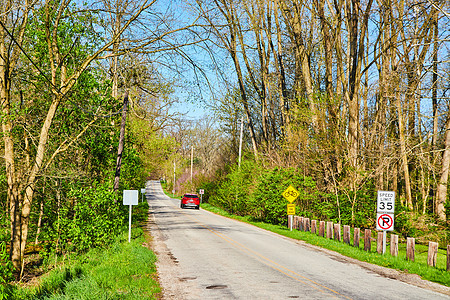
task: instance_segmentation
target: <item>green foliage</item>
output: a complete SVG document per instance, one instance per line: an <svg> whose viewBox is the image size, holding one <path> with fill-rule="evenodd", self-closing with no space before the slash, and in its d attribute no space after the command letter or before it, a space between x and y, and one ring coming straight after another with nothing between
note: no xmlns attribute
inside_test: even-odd
<svg viewBox="0 0 450 300"><path fill-rule="evenodd" d="M304 211L306 215L311 214L309 209L314 200L319 196L315 187L315 182L309 177L302 175L299 169L291 168L287 169L281 168L273 168L275 169L265 171L259 179L258 186L253 196L253 203L256 211L260 210L260 220L274 224L282 224L286 223L286 210L287 200L282 196L282 192L291 185L299 191L299 196L296 201L297 213Z"/></svg>
<svg viewBox="0 0 450 300"><path fill-rule="evenodd" d="M216 186L212 185L208 190L208 202L237 215L247 215L259 220L275 224L284 224L286 221L286 205L288 202L282 197L282 193L290 184L299 191L300 195L296 201L298 213L302 212L306 215L313 215L318 207L327 208L333 207L327 201L326 195L321 194L317 191L315 182L311 177L303 176L301 171L295 168L277 168L265 170L258 164L249 160L244 160L241 165L240 169L236 168L229 173L223 182L217 185L217 189L213 190Z"/></svg>
<svg viewBox="0 0 450 300"><path fill-rule="evenodd" d="M107 246L111 241L111 237L116 235L122 230L126 216L122 203L115 203L116 197L107 184L98 184L89 189L87 188L77 188L70 191L67 196L69 200L60 208L60 212L52 227L46 230L45 235L51 240L56 240L58 243L50 243L46 244L46 250L49 255L52 251L63 252L84 252L90 248ZM54 217L50 215L48 218Z"/></svg>
<svg viewBox="0 0 450 300"><path fill-rule="evenodd" d="M247 215L255 219L274 224L286 224L287 220L286 209L287 201L282 197L282 193L290 184L299 191L299 196L295 202L297 215L367 228L374 227L375 217L376 193L372 180L366 181L364 185L359 186L356 193L346 190L341 190L337 195L321 191L313 177L304 175L304 170L299 168L286 168L276 167L272 169L264 169L262 165L251 160L243 160L240 169L236 167L230 170L223 180L215 183L202 183L206 191L206 200L213 205L220 207L234 214L243 216Z"/></svg>
<svg viewBox="0 0 450 300"><path fill-rule="evenodd" d="M120 176L120 190L127 189L137 189L144 186L145 179L146 175L142 160L140 155L136 149L134 148L132 143L128 143L123 153L123 158Z"/></svg>
<svg viewBox="0 0 450 300"><path fill-rule="evenodd" d="M55 151L63 150L41 171L36 184L29 222L28 244L37 241L36 249L44 249L42 253L46 259L51 255L70 254L86 251L95 247L103 248L112 242L111 238L122 229L128 212L119 199L115 202L117 196L111 192L116 158L121 114L111 114L120 110L121 102L111 97L111 83L99 65L91 65L78 78L73 88L65 94L52 121L45 152L45 165ZM13 121L12 137L15 142L17 169L26 170L25 152L33 160L40 134L50 103L54 98L59 79L70 76L80 70L80 65L100 46L101 38L95 31L96 25L95 11L75 8L86 4L73 3L63 12L64 16L58 23L53 22L61 2L47 2L50 8L46 11L44 6L36 6L29 18L24 37L24 51L33 59L33 65L24 54L16 66L11 91L11 116L6 116ZM146 176L137 137L139 130L129 130L128 125L122 163L121 189L134 189L142 187ZM10 219L8 212L6 194L7 189L5 165L1 164L0 177L0 246L10 240ZM54 32L58 35L53 38L61 55L61 61L50 61L47 39ZM1 252L0 275L5 282L10 282L8 254ZM56 64L56 73L51 74L50 63ZM40 233L38 237L38 226L42 206L42 223L39 227ZM52 76L56 76L56 87L49 80ZM48 20L45 13L51 13Z"/></svg>
<svg viewBox="0 0 450 300"><path fill-rule="evenodd" d="M155 254L145 246L149 242L141 227L142 221L146 220L148 212L148 204L144 201L133 207L131 243L128 243L128 229L123 227L120 232L108 236L109 244L104 247L91 248L83 254L69 255L70 259L63 260L50 272L43 276L41 283L36 288L15 286L9 285L9 299L22 299L26 300L45 299L156 299L160 289L156 279Z"/></svg>
<svg viewBox="0 0 450 300"><path fill-rule="evenodd" d="M245 215L249 213L251 209L251 206L248 200L255 187L256 179L260 172L260 168L254 161L246 160L241 163L241 168L237 168L237 167L228 174L223 182L218 185L218 189L214 193L214 197L211 193L208 201L214 205L216 205L238 215Z"/></svg>
<svg viewBox="0 0 450 300"><path fill-rule="evenodd" d="M9 259L9 254L6 247L7 243L10 238L10 236L6 220L8 220L7 216L8 208L0 211L0 300L7 299L11 293L12 287L9 283L14 279L13 274L14 269L12 263ZM0 179L0 184L3 185L4 181ZM5 202L0 201L0 204L6 204ZM1 175L1 179L3 179L5 175ZM5 205L0 205L0 208Z"/></svg>
<svg viewBox="0 0 450 300"><path fill-rule="evenodd" d="M173 163L174 159L177 155L176 150L180 147L173 137L165 136L152 127L153 123L148 121L148 120L137 118L131 114L129 120L127 123L128 127L127 128L129 135L127 140L133 144L146 171L146 175L154 179L162 177L165 172L171 174L173 171ZM179 158L175 160L181 160Z"/></svg>
<svg viewBox="0 0 450 300"><path fill-rule="evenodd" d="M10 295L12 291L12 287L9 283L13 278L13 271L14 269L12 263L9 259L9 256L6 250L6 244L4 241L0 241L0 300L7 299Z"/></svg>
<svg viewBox="0 0 450 300"><path fill-rule="evenodd" d="M64 235L62 235L61 240L66 242L67 246L75 246L78 251L83 251L93 247L100 247L108 244L112 236L116 235L121 228L124 222L124 213L121 214L120 203L115 203L115 194L105 185L101 185L90 189L81 189L72 191L68 198L74 198L75 205L72 212L67 209L66 216L70 216L73 212L73 219L67 218L61 219L61 227L65 227Z"/></svg>

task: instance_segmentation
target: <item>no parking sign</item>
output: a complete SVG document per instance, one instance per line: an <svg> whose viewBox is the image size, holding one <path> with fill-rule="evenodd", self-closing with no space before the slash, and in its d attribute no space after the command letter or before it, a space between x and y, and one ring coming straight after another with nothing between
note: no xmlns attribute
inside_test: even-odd
<svg viewBox="0 0 450 300"><path fill-rule="evenodd" d="M394 214L384 213L377 213L376 229L380 231L393 231L394 229Z"/></svg>

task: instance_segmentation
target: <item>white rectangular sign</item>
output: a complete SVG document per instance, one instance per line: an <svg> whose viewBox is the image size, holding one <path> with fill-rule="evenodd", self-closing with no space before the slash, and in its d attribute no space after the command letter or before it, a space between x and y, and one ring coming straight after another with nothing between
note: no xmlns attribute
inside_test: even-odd
<svg viewBox="0 0 450 300"><path fill-rule="evenodd" d="M388 213L377 213L376 228L377 230L382 231L393 231L394 229L394 214Z"/></svg>
<svg viewBox="0 0 450 300"><path fill-rule="evenodd" d="M138 202L139 194L138 190L124 190L123 193L123 205L138 205Z"/></svg>
<svg viewBox="0 0 450 300"><path fill-rule="evenodd" d="M142 188L141 191L142 194L145 194L146 190L145 188Z"/></svg>
<svg viewBox="0 0 450 300"><path fill-rule="evenodd" d="M377 212L380 213L394 213L395 201L395 192L391 191L378 191L377 196Z"/></svg>
<svg viewBox="0 0 450 300"><path fill-rule="evenodd" d="M204 193L204 189L200 189L199 192L200 195L203 195Z"/></svg>

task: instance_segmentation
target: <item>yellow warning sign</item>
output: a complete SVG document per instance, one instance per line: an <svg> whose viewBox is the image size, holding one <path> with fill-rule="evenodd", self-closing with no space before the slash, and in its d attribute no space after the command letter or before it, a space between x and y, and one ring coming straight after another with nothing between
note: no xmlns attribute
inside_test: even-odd
<svg viewBox="0 0 450 300"><path fill-rule="evenodd" d="M298 198L299 194L299 193L291 184L282 194L283 197L291 203L296 199Z"/></svg>
<svg viewBox="0 0 450 300"><path fill-rule="evenodd" d="M288 204L287 205L287 215L295 215L295 204L290 204L292 203Z"/></svg>

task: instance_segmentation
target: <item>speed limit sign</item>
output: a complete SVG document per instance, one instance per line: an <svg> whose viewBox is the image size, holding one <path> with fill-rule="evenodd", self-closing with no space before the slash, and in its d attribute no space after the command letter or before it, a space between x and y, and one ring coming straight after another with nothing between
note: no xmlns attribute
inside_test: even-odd
<svg viewBox="0 0 450 300"><path fill-rule="evenodd" d="M380 213L394 213L395 199L395 192L391 191L378 191L377 196L377 212Z"/></svg>

